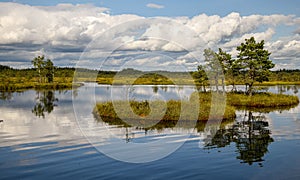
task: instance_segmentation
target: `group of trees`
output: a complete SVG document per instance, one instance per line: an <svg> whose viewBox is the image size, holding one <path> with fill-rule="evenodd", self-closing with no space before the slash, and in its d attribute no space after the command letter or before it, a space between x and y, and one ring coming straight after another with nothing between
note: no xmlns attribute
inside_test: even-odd
<svg viewBox="0 0 300 180"><path fill-rule="evenodd" d="M214 80L213 84L215 85L217 91L219 91L219 87L220 81L224 92L225 88L225 75L229 79L228 83L233 86L233 90L235 90L236 77L241 76L243 77L243 82L246 86L246 90L247 94L252 95L254 82L259 82L268 81L268 78L271 72L270 71L275 65L269 58L271 53L264 49L264 41L258 42L253 37L244 40L246 41L236 48L238 52L237 58L233 58L229 53L225 52L220 48L218 52L214 52L213 50L209 49L204 49L204 56L206 64L198 66L198 70L194 76L200 84L204 87L207 83L208 79Z"/></svg>
<svg viewBox="0 0 300 180"><path fill-rule="evenodd" d="M36 68L39 78L39 83L46 82L50 83L53 82L54 78L54 68L55 68L52 61L49 59L46 60L44 56L44 55L36 57L32 60L32 62L33 66Z"/></svg>

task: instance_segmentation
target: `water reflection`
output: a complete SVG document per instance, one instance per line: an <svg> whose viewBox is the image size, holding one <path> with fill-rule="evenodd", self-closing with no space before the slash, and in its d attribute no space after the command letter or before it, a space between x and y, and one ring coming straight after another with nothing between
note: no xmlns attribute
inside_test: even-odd
<svg viewBox="0 0 300 180"><path fill-rule="evenodd" d="M32 136L41 136L63 134L69 133L73 135L81 132L73 132L76 125L73 112L71 90L66 93L56 92L49 90L36 92L31 90L21 94L5 92L0 94L2 99L8 100L13 99L9 102L1 101L1 119L6 120L2 124L2 131L8 132L13 135L20 134L29 134L31 138L27 138L32 142ZM289 138L294 139L300 137L299 121L295 121L299 118L299 108L295 108L286 112L283 109L269 115L257 113L258 110L267 113L274 111L274 109L258 109L244 112L243 116L235 121L223 122L219 130L219 127L211 130L217 131L216 136L207 140L205 149L228 147L233 144L237 153L236 158L243 163L250 164L263 161L265 156L269 149L269 146L274 140L286 138L289 133ZM139 139L142 143L152 137L163 135L168 136L172 133L184 133L184 130L196 129L195 137L200 139L196 141L205 139L210 133L204 132L205 126L205 122L198 122L196 127L185 123L178 126L183 129L175 129L177 121L162 121L154 126L143 129L131 128L127 127L125 131L121 131L126 128L118 126L108 126L95 122L91 117L89 128L98 130L102 127L108 128L124 138L125 142L137 142ZM154 86L136 86L131 90L137 99L149 99L155 92L168 99L176 98L179 96L188 96L194 89L186 87L182 89L171 86L156 86L159 88L154 88ZM100 86L96 88L96 93L101 101L105 101L111 98L109 93L113 90L120 92L120 95L113 97L120 99L124 97L121 92L127 87L120 86L114 89L110 86ZM85 94L89 88L82 86L75 94L84 101L91 94ZM83 109L87 107L82 107L82 111L86 111L89 116L93 109ZM292 86L287 93L293 93L297 87ZM277 86L275 87L270 87L270 91L277 92ZM37 117L44 117L46 121L39 121ZM95 135L104 136L101 132L96 131ZM264 116L274 116L270 119L266 120ZM120 125L118 122L114 121L115 125ZM113 125L110 119L109 125ZM269 128L272 129L272 137ZM109 138L102 141L109 141ZM292 117L296 120L291 121ZM289 106L286 110L290 109ZM284 112L281 114L277 113Z"/></svg>
<svg viewBox="0 0 300 180"><path fill-rule="evenodd" d="M281 94L289 92L293 92L291 93L296 94L299 92L298 88L299 90L299 86L297 85L278 85L277 88L277 93Z"/></svg>
<svg viewBox="0 0 300 180"><path fill-rule="evenodd" d="M206 144L205 148L207 149L224 147L230 145L231 143L235 143L238 155L236 158L242 161L240 163L247 163L250 165L256 162L260 162L264 161L263 159L264 155L268 152L268 146L275 140L270 136L271 132L268 128L269 124L265 116L261 114L255 115L250 111L245 111L244 116L241 121L236 121L232 126L227 128L223 128L217 131L216 135L208 142Z"/></svg>
<svg viewBox="0 0 300 180"><path fill-rule="evenodd" d="M153 119L153 123L151 122L147 123L149 124L156 124L155 125L148 127L141 127L128 125L126 122L118 118L114 119L108 117L100 116L95 112L94 113L94 117L95 121L100 122L104 122L108 124L108 125L121 127L130 128L130 127L141 131L144 131L145 134L150 131L162 131L166 129L171 129L177 127L177 128L188 129L195 129L197 133L198 132L203 132L207 123L207 121L197 121L196 126L194 122L190 121L183 121L179 122L176 120L162 120L157 123L154 123L158 121L154 120ZM224 120L222 121L220 126L223 127L234 122L234 119L230 119L228 120ZM213 121L212 124L214 124Z"/></svg>
<svg viewBox="0 0 300 180"><path fill-rule="evenodd" d="M57 100L59 99L55 98L55 94L53 90L44 90L42 91L36 91L36 103L32 110L32 114L33 112L37 117L41 117L45 118L45 113L46 111L49 115L53 110L55 105L56 107L57 105L55 102L59 101Z"/></svg>
<svg viewBox="0 0 300 180"><path fill-rule="evenodd" d="M204 147L203 148L207 150L217 148L223 148L230 145L235 144L236 152L239 154L235 157L241 161L241 163L246 163L251 165L257 161L261 167L262 165L263 158L268 151L269 146L274 140L271 136L271 132L269 129L269 119L266 118L266 111L271 111L271 109L267 109L262 112L253 112L248 110L238 111L244 113L237 118L237 119L229 121L223 121L220 127L211 124L209 128L206 127L206 122L198 121L196 126L195 126L187 121L180 124L176 121L161 121L153 126L147 128L137 127L132 127L121 120L102 117L101 120L95 114L95 119L99 122L103 121L111 125L118 125L118 128L125 128L124 139L127 143L133 141L138 138L134 132L142 133L146 136L150 134L171 130L175 127L179 127L180 131L179 133L184 133L184 130L188 130L195 129L197 133L193 135L200 137L199 140L203 140ZM212 138L209 134L215 134Z"/></svg>
<svg viewBox="0 0 300 180"><path fill-rule="evenodd" d="M209 132L205 132L206 122L198 122L196 127L192 126L188 122L180 124L179 127L186 130L195 128L198 133L198 136L205 137L203 141L205 145L203 148L207 150L215 148L222 148L230 145L235 142L236 151L238 154L236 158L242 161L240 163L246 163L251 165L255 162L260 162L264 161L263 157L268 151L268 147L274 140L271 136L271 132L269 129L269 123L264 115L260 113L254 113L250 111L245 111L245 113L240 120L232 121L223 121L220 127L221 128L212 126L213 127L209 128ZM147 128L133 127L129 126L122 121L113 121L110 119L106 119L102 118L102 120L110 125L119 125L118 127L122 127L126 128L124 140L128 143L137 138L133 132L138 130L146 135L150 132L156 131L161 132L164 130L175 128L177 121L161 121L155 125L151 127ZM215 136L211 138L208 134L215 134L211 132L216 130ZM258 164L262 166L261 162Z"/></svg>
<svg viewBox="0 0 300 180"><path fill-rule="evenodd" d="M188 124L188 122L183 123L178 126L177 121L161 121L153 126L145 128L129 126L119 119L102 118L101 120L108 124L108 126L113 126L124 130L122 133L118 134L120 138L124 139L127 143L137 141L142 138L146 139L145 135L149 137L162 133L175 132L181 134L192 129L196 130L196 132L191 139L197 139L203 142L205 149L221 148L233 145L237 154L236 157L241 163L252 165L254 163L258 163L261 167L265 156L269 151L269 145L274 141L275 135L271 136L272 120L270 119L266 119L270 114L279 113L283 113L285 114L298 105L294 105L292 106L288 106L272 108L248 108L244 109L241 107L237 107L237 112L243 112L243 115L238 119L230 121L222 122L221 126L206 128L206 122L198 122L196 126ZM137 87L133 89L132 94L148 97L151 93L148 89L152 88L152 94L163 93L162 86L151 86L147 88L143 87ZM274 87L265 87L257 88L257 91L266 92L275 92L281 89L285 89L287 94L298 93L298 86L276 86ZM180 92L190 92L186 90L178 88L176 89L172 89L166 86L168 94L174 90L174 94L180 94ZM210 137L210 134L215 134L215 137ZM171 95L172 99L177 96ZM98 118L94 118L99 122L100 122ZM195 89L190 90L194 91Z"/></svg>
<svg viewBox="0 0 300 180"><path fill-rule="evenodd" d="M3 100L11 100L13 97L13 92L9 91L0 91L0 99Z"/></svg>
<svg viewBox="0 0 300 180"><path fill-rule="evenodd" d="M153 86L152 88L154 93L157 94L159 89L158 86Z"/></svg>
<svg viewBox="0 0 300 180"><path fill-rule="evenodd" d="M232 179L243 178L262 179L270 177L291 179L299 176L299 155L300 123L299 119L300 115L299 107L287 111L264 114L267 119L260 119L255 117L263 114L252 113L256 122L248 122L249 112L241 111L236 122L223 123L220 130L211 128L212 131L219 131L211 141L206 141L211 144L205 148L220 147L215 149L203 150L198 149L199 141L203 141L209 133L204 131L204 125L200 123L197 126L197 133L193 134L179 150L166 158L144 165L126 164L111 160L100 153L96 153L94 148L90 148L86 140L82 137L73 113L72 95L71 91L61 93L56 90L54 99L60 99L52 103L57 105L48 116L45 110L45 119L41 120L31 110L40 100L35 97L47 96L47 92L40 92L40 96L33 89L20 94L14 92L9 101L0 100L0 118L5 120L0 126L0 153L1 165L0 170L2 179L15 179L21 177L45 179L51 177L62 178L84 177L91 179L114 179L118 176L132 178L145 177L145 172L151 178L170 179L170 176L163 176L168 173L181 179L192 177L196 179L219 179L223 178ZM99 145L110 147L108 143L111 142L110 136L103 133L102 129L108 129L118 137L122 137L125 144L150 142L155 141L160 138L169 138L172 142L172 135L177 135L192 127L181 125L182 129L174 129L174 122L162 122L160 127L156 125L156 130L150 128L142 131L130 128L124 128L95 122L93 118L89 118L92 110L85 106L79 108L86 113L87 128L94 131L90 133L97 138L102 138ZM104 101L111 98L110 94L111 86L98 86L95 91L100 100ZM77 97L83 104L94 91L89 91L88 87L80 87ZM148 87L136 87L135 91L142 89L143 91L135 92L136 96L148 98L152 96L152 88ZM168 86L169 98L176 98L177 89ZM185 89L183 95L188 96L193 89ZM163 90L159 86L157 94L165 95ZM270 91L277 92L277 87L270 87ZM263 162L264 168L256 167ZM122 147L116 147L115 151L120 149L127 150ZM4 97L10 97L8 92ZM99 166L104 170L99 172ZM126 88L119 88L120 92ZM253 127L254 132L248 130ZM292 90L286 93L293 93ZM121 95L115 98L122 98Z"/></svg>

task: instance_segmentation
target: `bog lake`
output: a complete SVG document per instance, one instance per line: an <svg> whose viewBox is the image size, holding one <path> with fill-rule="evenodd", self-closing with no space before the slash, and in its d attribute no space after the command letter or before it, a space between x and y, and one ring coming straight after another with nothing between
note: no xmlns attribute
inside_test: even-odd
<svg viewBox="0 0 300 180"><path fill-rule="evenodd" d="M300 105L291 109L279 110L268 112L256 112L250 113L257 119L249 121L249 111L236 111L237 116L235 120L207 128L203 125L198 125L194 128L190 128L167 124L158 128L145 129L134 127L126 127L97 120L93 115L93 102L106 101L112 99L121 100L129 94L130 98L137 100L158 99L166 100L186 98L196 89L190 86L154 86L138 85L133 87L123 86L98 85L93 83L88 83L75 90L62 90L58 91L48 90L41 91L29 90L22 92L1 92L0 107L0 135L0 179L109 179L251 179L300 179L299 169L300 165ZM296 95L300 98L299 86L277 86L263 87L261 91ZM146 145L153 142L157 148Z"/></svg>

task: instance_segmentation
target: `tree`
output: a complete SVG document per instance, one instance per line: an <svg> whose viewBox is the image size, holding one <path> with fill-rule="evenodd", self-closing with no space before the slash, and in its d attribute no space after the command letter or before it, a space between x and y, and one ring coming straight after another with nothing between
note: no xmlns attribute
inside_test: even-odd
<svg viewBox="0 0 300 180"><path fill-rule="evenodd" d="M206 73L205 71L205 67L203 65L199 65L197 68L198 71L197 71L193 73L193 77L195 78L196 83L197 83L203 88L204 92L206 91L206 87L205 87L207 83L208 78Z"/></svg>
<svg viewBox="0 0 300 180"><path fill-rule="evenodd" d="M217 54L218 59L221 66L224 74L228 77L228 81L232 86L232 91L236 90L235 85L236 78L238 77L240 73L238 72L241 70L241 66L239 62L235 59L233 59L231 55L228 53L227 53L220 48L219 47L219 51ZM222 76L222 83L223 89L224 91L225 81L225 76Z"/></svg>
<svg viewBox="0 0 300 180"><path fill-rule="evenodd" d="M232 91L236 91L236 89L235 85L237 80L241 78L239 78L240 72L240 71L242 68L240 63L238 62L240 61L234 60L233 61L231 65L230 63L230 67L232 68L229 68L226 74L228 75L230 84L232 85Z"/></svg>
<svg viewBox="0 0 300 180"><path fill-rule="evenodd" d="M220 48L219 47L219 51L220 52L216 53L219 63L221 67L222 71L223 72L221 77L222 83L223 92L225 92L225 78L224 74L232 72L233 64L234 60L232 59L231 55L225 52Z"/></svg>
<svg viewBox="0 0 300 180"><path fill-rule="evenodd" d="M219 92L218 85L219 87L219 79L220 77L223 78L223 68L221 64L220 63L217 53L210 49L205 49L204 52L205 61L207 65L209 73L208 75L212 77L213 78L215 82L214 83L216 87L216 91Z"/></svg>
<svg viewBox="0 0 300 180"><path fill-rule="evenodd" d="M44 55L36 57L32 60L32 62L33 66L35 67L38 73L39 77L39 83L42 83L42 75L44 64L45 64L44 59Z"/></svg>
<svg viewBox="0 0 300 180"><path fill-rule="evenodd" d="M54 76L54 67L53 62L49 59L48 58L46 62L45 60L45 56L43 55L41 56L35 57L32 61L32 63L36 69L38 73L39 77L39 83L42 83L43 78L48 80L46 81L50 83L53 82Z"/></svg>
<svg viewBox="0 0 300 180"><path fill-rule="evenodd" d="M246 90L248 85L249 88L247 94L252 95L253 91L253 85L255 81L259 82L268 81L268 77L270 73L270 69L274 67L275 66L269 58L270 54L267 50L264 49L264 39L260 42L256 42L253 36L249 39L245 39L245 43L241 43L241 45L237 47L237 51L239 51L238 56L238 61L241 65L243 72L244 70L245 76L245 78Z"/></svg>
<svg viewBox="0 0 300 180"><path fill-rule="evenodd" d="M53 82L54 76L54 66L51 60L49 59L48 59L45 64L45 73L46 71L45 75L48 83L49 83Z"/></svg>

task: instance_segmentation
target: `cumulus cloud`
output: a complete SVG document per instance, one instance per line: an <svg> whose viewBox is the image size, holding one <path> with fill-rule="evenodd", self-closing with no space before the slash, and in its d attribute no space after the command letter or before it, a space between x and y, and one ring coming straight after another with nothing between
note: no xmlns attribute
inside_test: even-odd
<svg viewBox="0 0 300 180"><path fill-rule="evenodd" d="M152 3L148 3L146 6L150 8L161 9L165 7L162 5Z"/></svg>
<svg viewBox="0 0 300 180"><path fill-rule="evenodd" d="M194 59L202 61L203 48L211 48L216 50L220 47L236 56L236 46L253 35L258 41L266 40L266 48L272 52L272 58L279 62L284 59L289 59L292 63L300 59L299 48L300 41L299 30L295 29L293 34L285 34L286 37L274 38L278 26L299 27L300 22L299 18L291 15L282 15L278 14L268 15L258 15L242 16L238 13L234 12L222 17L215 15L210 16L202 14L193 17L157 18L147 18L131 14L113 15L109 14L109 9L90 5L81 5L61 4L54 6L32 6L14 3L0 3L0 64L14 64L18 67L30 66L30 60L43 49L46 55L51 57L56 65L74 66L81 57L86 63L92 66L95 61L111 60L110 64L118 60L131 61L142 52L157 52L170 57L174 62L166 61L167 58L161 58L157 61L149 60L153 65L159 67L186 63L190 67L196 68ZM142 65L144 58L136 64Z"/></svg>

